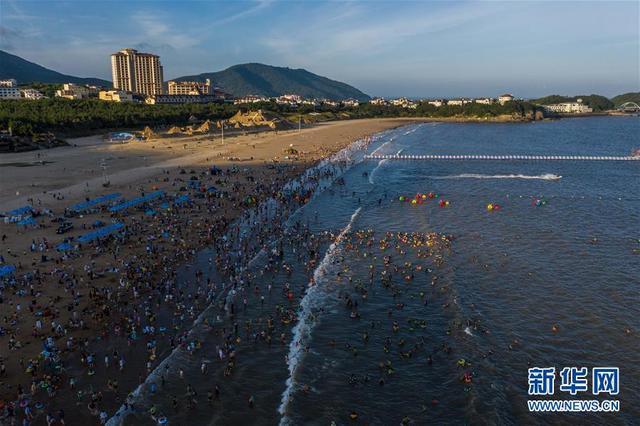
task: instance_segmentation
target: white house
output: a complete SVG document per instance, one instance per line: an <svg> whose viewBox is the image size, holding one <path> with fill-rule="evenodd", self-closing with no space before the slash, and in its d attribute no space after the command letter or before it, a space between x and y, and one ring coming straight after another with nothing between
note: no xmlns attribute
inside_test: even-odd
<svg viewBox="0 0 640 426"><path fill-rule="evenodd" d="M276 98L276 102L279 104L286 104L290 105L295 106L301 103L303 99L302 96L294 94L286 94Z"/></svg>
<svg viewBox="0 0 640 426"><path fill-rule="evenodd" d="M323 99L322 102L322 104L328 106L335 107L339 106L339 103L336 101L327 99Z"/></svg>
<svg viewBox="0 0 640 426"><path fill-rule="evenodd" d="M374 98L370 100L369 103L373 105L386 105L388 104L386 100L383 98Z"/></svg>
<svg viewBox="0 0 640 426"><path fill-rule="evenodd" d="M568 113L573 114L586 113L590 113L594 110L586 105L582 103L582 99L579 99L575 102L570 102L548 105L544 106L545 110L558 113Z"/></svg>
<svg viewBox="0 0 640 426"><path fill-rule="evenodd" d="M246 96L239 98L238 98L234 100L234 104L246 104L264 102L270 102L269 98L263 96L255 95L246 95Z"/></svg>
<svg viewBox="0 0 640 426"><path fill-rule="evenodd" d="M489 98L476 98L478 99L474 99L474 101L475 103L489 105L493 103L493 99Z"/></svg>
<svg viewBox="0 0 640 426"><path fill-rule="evenodd" d="M56 97L60 97L73 100L74 99L81 99L93 96L93 97L97 97L99 92L99 88L95 86L84 85L80 85L72 83L64 83L62 89L56 91Z"/></svg>
<svg viewBox="0 0 640 426"><path fill-rule="evenodd" d="M342 105L348 107L358 107L359 105L359 101L355 99L349 98L351 99L346 99L342 101Z"/></svg>
<svg viewBox="0 0 640 426"><path fill-rule="evenodd" d="M502 105L503 105L507 102L513 101L514 99L513 95L509 94L503 94L498 97L498 102Z"/></svg>
<svg viewBox="0 0 640 426"><path fill-rule="evenodd" d="M21 94L24 99L32 100L36 100L45 98L45 96L39 91L35 89L29 88L21 90Z"/></svg>
<svg viewBox="0 0 640 426"><path fill-rule="evenodd" d="M397 106L399 106L405 108L410 108L414 109L418 106L414 102L404 97L401 98L395 99L394 99L390 101L392 105Z"/></svg>
<svg viewBox="0 0 640 426"><path fill-rule="evenodd" d="M5 80L0 80L0 87L7 88L13 88L18 86L17 81L16 79L3 79Z"/></svg>
<svg viewBox="0 0 640 426"><path fill-rule="evenodd" d="M133 95L129 92L121 90L103 90L99 92L99 99L104 101L119 102L133 102Z"/></svg>
<svg viewBox="0 0 640 426"><path fill-rule="evenodd" d="M193 94L160 94L146 97L145 103L151 105L162 104L180 104L197 103L201 104L206 103L215 103L220 101L220 98L213 95Z"/></svg>

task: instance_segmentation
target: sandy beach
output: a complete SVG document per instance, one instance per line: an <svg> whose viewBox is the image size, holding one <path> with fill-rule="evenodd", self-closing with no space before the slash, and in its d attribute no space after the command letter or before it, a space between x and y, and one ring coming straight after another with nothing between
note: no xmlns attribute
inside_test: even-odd
<svg viewBox="0 0 640 426"><path fill-rule="evenodd" d="M51 208L61 207L105 191L103 185L105 173L111 184L108 190L126 193L129 188L146 182L164 171L215 164L222 167L228 164L241 164L245 167L253 167L275 161L284 161L293 164L301 164L311 161L340 148L359 137L416 120L404 119L373 119L321 123L301 131L293 130L275 132L271 131L247 135L227 134L223 145L219 131L209 135L166 137L144 142L107 142L105 134L67 140L71 146L53 149L1 155L0 162L0 205L4 211L19 207L27 203L30 198ZM286 161L283 150L292 144L301 154L297 161ZM59 194L65 198L62 203L56 203L51 194ZM231 157L242 161L229 161ZM106 166L104 173L101 164Z"/></svg>
<svg viewBox="0 0 640 426"><path fill-rule="evenodd" d="M175 278L175 269L205 247L215 245L225 251L218 238L245 208L277 193L285 183L321 159L357 140L387 129L415 121L402 119L375 119L325 123L301 130L226 136L223 143L219 134L193 137L161 138L145 142L111 143L101 135L69 140L70 147L3 155L0 159L0 210L5 211L31 204L40 215L36 217L37 226L20 227L13 223L1 223L0 264L15 265L18 279L4 286L0 308L2 328L0 399L4 407L9 407L7 421L33 417L36 425L62 418L80 405L84 408L73 415L75 420L88 419L98 422L111 415L145 376L174 346L174 339L151 348L130 351L143 316L181 315L176 322L176 330L186 327L206 304L202 299L177 300L173 303L157 304L157 311L141 313L136 308L136 298L156 297L159 285ZM142 210L119 215L99 207L72 217L73 229L61 235L55 234L60 222L54 222L73 204L109 193L119 193L125 199L160 190L172 195L180 192L189 182L196 179L219 190L216 196L190 200L189 206L169 208L168 212L149 219ZM126 236L115 242L106 240L62 252L54 248L65 239L86 234L94 228L97 221L104 223L120 221L126 225ZM108 369L95 368L95 348L113 353L113 366L120 363L120 374L114 385ZM42 352L54 346L59 357L43 359ZM284 150L293 147L299 153L290 159ZM11 401L22 401L23 407L6 406ZM220 176L211 174L212 165L219 169ZM180 341L180 331L176 331L176 341Z"/></svg>

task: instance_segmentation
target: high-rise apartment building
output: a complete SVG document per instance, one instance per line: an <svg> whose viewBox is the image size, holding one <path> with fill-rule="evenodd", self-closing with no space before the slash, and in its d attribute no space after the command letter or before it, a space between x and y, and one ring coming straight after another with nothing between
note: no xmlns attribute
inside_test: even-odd
<svg viewBox="0 0 640 426"><path fill-rule="evenodd" d="M113 83L115 89L139 93L144 95L151 96L163 93L163 70L159 56L152 54L139 52L134 49L124 49L111 55Z"/></svg>

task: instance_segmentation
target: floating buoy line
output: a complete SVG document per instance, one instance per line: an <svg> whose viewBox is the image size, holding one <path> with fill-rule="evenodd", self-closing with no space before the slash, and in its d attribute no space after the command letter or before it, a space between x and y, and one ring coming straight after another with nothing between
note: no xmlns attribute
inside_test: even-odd
<svg viewBox="0 0 640 426"><path fill-rule="evenodd" d="M450 155L428 154L419 155L399 154L392 154L388 155L380 154L365 155L364 159L385 160L512 160L535 161L640 161L640 156L578 156L556 155Z"/></svg>

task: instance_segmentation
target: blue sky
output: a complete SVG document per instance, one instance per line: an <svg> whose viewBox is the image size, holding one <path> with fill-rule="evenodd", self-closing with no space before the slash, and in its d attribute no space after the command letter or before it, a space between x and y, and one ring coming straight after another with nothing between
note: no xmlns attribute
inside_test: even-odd
<svg viewBox="0 0 640 426"><path fill-rule="evenodd" d="M533 97L548 94L600 93L608 96L640 89L640 2L522 1L499 2L437 1L243 1L34 1L0 0L0 48L63 73L111 79L109 54L127 46L161 55L166 79L185 75L220 70L237 63L256 62L307 69L315 73L352 84L370 95L426 97L493 96L506 91L522 97Z"/></svg>

